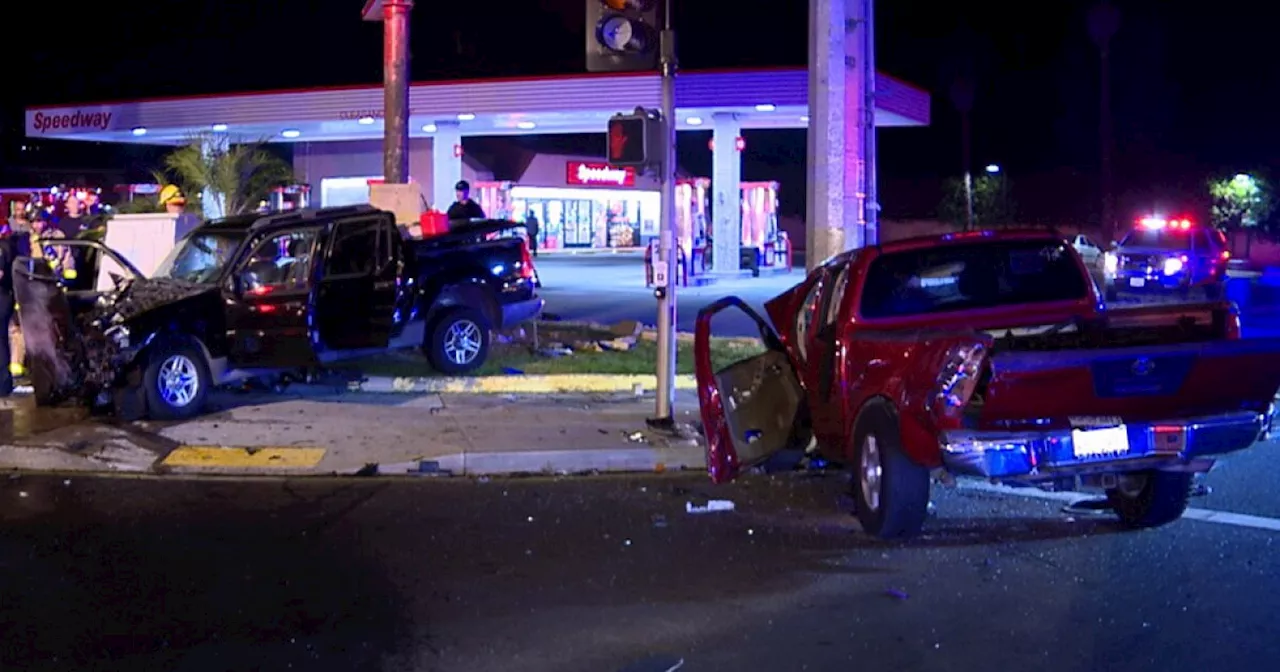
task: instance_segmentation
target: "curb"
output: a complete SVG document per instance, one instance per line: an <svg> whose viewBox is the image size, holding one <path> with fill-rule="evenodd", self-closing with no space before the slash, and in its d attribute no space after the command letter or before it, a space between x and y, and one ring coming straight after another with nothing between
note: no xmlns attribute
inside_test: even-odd
<svg viewBox="0 0 1280 672"><path fill-rule="evenodd" d="M349 384L348 391L391 394L545 394L568 393L637 393L657 389L656 375L573 374L531 375L442 378L382 377L374 376ZM696 390L695 378L691 375L677 375L674 387L679 390Z"/></svg>
<svg viewBox="0 0 1280 672"><path fill-rule="evenodd" d="M650 473L680 470L704 470L706 465L704 448L698 446L659 448L630 448L583 450L485 452L447 455L413 462L378 465L377 475L394 476L444 474L455 476L491 476L533 474L569 475L596 472L623 473Z"/></svg>

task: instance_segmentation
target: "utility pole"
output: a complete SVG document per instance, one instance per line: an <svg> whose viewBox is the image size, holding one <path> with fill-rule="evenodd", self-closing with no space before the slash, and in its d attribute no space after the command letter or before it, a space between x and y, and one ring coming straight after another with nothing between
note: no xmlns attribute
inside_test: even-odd
<svg viewBox="0 0 1280 672"><path fill-rule="evenodd" d="M409 133L409 19L414 0L367 0L362 14L365 21L382 20L384 28L384 182L388 184L407 184L409 179L408 145Z"/></svg>
<svg viewBox="0 0 1280 672"><path fill-rule="evenodd" d="M677 123L675 113L675 80L677 65L675 33L672 27L672 0L665 0L663 27L660 37L660 67L662 83L661 117L663 121L664 150L661 165L661 198L662 206L659 233L659 250L661 259L668 269L676 268L679 262L675 244L675 206ZM673 413L677 356L676 319L676 283L668 282L665 288L660 287L655 294L658 301L657 332L658 357L657 362L657 382L655 415L650 424L657 426L673 426L674 420Z"/></svg>
<svg viewBox="0 0 1280 672"><path fill-rule="evenodd" d="M672 429L677 349L676 329L676 283L672 282L671 273L679 274L679 253L675 240L675 195L676 153L675 78L677 66L672 0L586 0L586 67L590 72L652 72L656 66L661 74L661 108L658 113L640 108L629 114L617 114L609 121L607 157L610 165L655 169L661 184L661 210L657 258L653 263L654 294L658 305L657 325L656 404L654 417L648 420L649 426ZM663 6L662 17L657 16L660 2Z"/></svg>

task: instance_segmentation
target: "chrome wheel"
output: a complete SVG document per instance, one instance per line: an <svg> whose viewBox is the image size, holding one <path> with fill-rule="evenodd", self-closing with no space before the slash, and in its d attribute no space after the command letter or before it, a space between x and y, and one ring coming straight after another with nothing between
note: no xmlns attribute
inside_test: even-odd
<svg viewBox="0 0 1280 672"><path fill-rule="evenodd" d="M874 434L868 433L865 438L859 455L859 488L861 492L863 501L869 511L874 512L879 510L881 497L882 465L878 443Z"/></svg>
<svg viewBox="0 0 1280 672"><path fill-rule="evenodd" d="M183 408L190 404L196 397L200 390L201 383L196 363L186 355L174 354L164 360L160 367L156 380L157 390L165 403L175 408Z"/></svg>
<svg viewBox="0 0 1280 672"><path fill-rule="evenodd" d="M481 351L482 339L483 335L480 326L471 320L461 319L451 323L444 337L443 348L446 359L454 365L463 366L467 365L474 361Z"/></svg>

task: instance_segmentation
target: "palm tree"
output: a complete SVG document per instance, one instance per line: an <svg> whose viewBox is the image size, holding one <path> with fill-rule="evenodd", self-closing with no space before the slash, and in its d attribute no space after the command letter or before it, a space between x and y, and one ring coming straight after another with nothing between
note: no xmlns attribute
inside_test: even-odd
<svg viewBox="0 0 1280 672"><path fill-rule="evenodd" d="M268 150L265 141L233 144L219 136L208 134L194 137L165 157L163 176L179 186L190 200L205 194L215 202L203 205L204 211L213 211L225 216L241 214L255 210L261 202L267 199L274 188L290 184L293 180L292 168L286 162Z"/></svg>

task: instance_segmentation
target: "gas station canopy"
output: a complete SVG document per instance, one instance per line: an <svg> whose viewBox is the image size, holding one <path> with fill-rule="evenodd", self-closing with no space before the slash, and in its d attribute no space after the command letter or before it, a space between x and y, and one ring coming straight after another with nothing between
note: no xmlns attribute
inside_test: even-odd
<svg viewBox="0 0 1280 672"><path fill-rule="evenodd" d="M236 139L281 142L315 142L376 139L382 137L383 89L379 86L351 86L32 107L25 109L26 136L35 138L166 145L183 143L199 133L226 133ZM492 79L418 83L410 87L410 132L413 137L430 137L440 126L455 125L463 136L604 133L610 116L642 106L656 109L660 100L660 78L654 73ZM801 67L764 70L684 72L675 80L679 130L711 129L714 114L733 114L742 129L805 128L808 123L808 72ZM930 100L927 92L881 73L876 76L876 126L921 126L929 124Z"/></svg>

